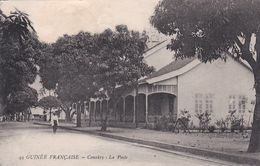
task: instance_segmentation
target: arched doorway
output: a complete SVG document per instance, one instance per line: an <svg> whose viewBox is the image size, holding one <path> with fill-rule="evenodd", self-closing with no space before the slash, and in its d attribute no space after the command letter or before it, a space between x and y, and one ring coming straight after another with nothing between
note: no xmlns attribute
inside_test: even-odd
<svg viewBox="0 0 260 166"><path fill-rule="evenodd" d="M176 100L176 96L172 94L164 93L153 93L155 94L150 94L148 97L148 111L149 121L153 121L155 117L166 116L171 115L177 118L177 114L176 105L177 104Z"/></svg>
<svg viewBox="0 0 260 166"><path fill-rule="evenodd" d="M125 121L128 122L133 122L133 118L134 106L134 97L130 95L126 97L125 100Z"/></svg>
<svg viewBox="0 0 260 166"><path fill-rule="evenodd" d="M101 109L100 105L101 105L99 100L97 101L96 102L96 108L95 119L98 120L96 121L101 120L101 111L100 107Z"/></svg>
<svg viewBox="0 0 260 166"><path fill-rule="evenodd" d="M90 104L90 109L89 107L90 113L89 111L90 114L89 115L91 120L95 120L95 116L94 105L95 104L94 101L91 101Z"/></svg>
<svg viewBox="0 0 260 166"><path fill-rule="evenodd" d="M123 108L124 110L123 105L123 101L124 103L123 98L120 98L120 99L117 104L116 107L116 111L114 115L115 116L115 120L118 121L122 122L123 120L123 115L124 117L123 112Z"/></svg>
<svg viewBox="0 0 260 166"><path fill-rule="evenodd" d="M101 119L105 119L107 113L109 116L108 107L108 101L106 100L102 100L101 113Z"/></svg>

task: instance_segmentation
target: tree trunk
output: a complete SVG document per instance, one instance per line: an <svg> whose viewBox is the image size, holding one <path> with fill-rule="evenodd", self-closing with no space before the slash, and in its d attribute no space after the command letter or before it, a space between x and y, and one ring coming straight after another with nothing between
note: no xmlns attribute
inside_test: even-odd
<svg viewBox="0 0 260 166"><path fill-rule="evenodd" d="M1 95L0 98L0 115L3 115L4 113L5 106L3 97Z"/></svg>
<svg viewBox="0 0 260 166"><path fill-rule="evenodd" d="M77 122L76 126L79 127L81 127L81 102L77 104Z"/></svg>
<svg viewBox="0 0 260 166"><path fill-rule="evenodd" d="M71 121L72 120L77 111L78 110L74 111L73 111L70 116Z"/></svg>
<svg viewBox="0 0 260 166"><path fill-rule="evenodd" d="M49 121L51 121L51 109L50 107L49 113L50 117L49 116Z"/></svg>
<svg viewBox="0 0 260 166"><path fill-rule="evenodd" d="M248 152L260 152L260 71L259 71L255 73L255 77L256 83L255 87L256 91L256 102L254 112L253 118L252 133L250 139L249 147L248 148Z"/></svg>
<svg viewBox="0 0 260 166"><path fill-rule="evenodd" d="M71 122L72 119L71 116L72 107L69 107L64 104L65 105L60 107L65 113L65 122Z"/></svg>
<svg viewBox="0 0 260 166"><path fill-rule="evenodd" d="M71 122L71 114L70 116L71 111L69 110L63 112L65 112L65 121L67 122Z"/></svg>
<svg viewBox="0 0 260 166"><path fill-rule="evenodd" d="M109 106L106 107L108 108L104 111L106 111L105 114L105 119L102 118L101 130L102 131L107 131L108 121L109 110ZM103 111L102 113L102 117L103 117Z"/></svg>

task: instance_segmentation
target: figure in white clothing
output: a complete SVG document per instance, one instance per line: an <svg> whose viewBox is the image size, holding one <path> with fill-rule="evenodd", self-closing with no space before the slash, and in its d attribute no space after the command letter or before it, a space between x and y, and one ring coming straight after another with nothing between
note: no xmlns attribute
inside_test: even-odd
<svg viewBox="0 0 260 166"><path fill-rule="evenodd" d="M59 125L59 123L57 113L53 113L52 120L51 119L51 124L53 128L53 133L55 134Z"/></svg>

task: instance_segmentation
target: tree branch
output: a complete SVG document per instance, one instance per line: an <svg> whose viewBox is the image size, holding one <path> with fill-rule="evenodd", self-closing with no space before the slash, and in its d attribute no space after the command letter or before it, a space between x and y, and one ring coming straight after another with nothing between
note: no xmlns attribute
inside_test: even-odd
<svg viewBox="0 0 260 166"><path fill-rule="evenodd" d="M246 61L247 61L249 65L250 65L253 70L256 70L257 66L256 66L257 64L254 58L253 57L252 53L250 51L250 47L251 35L245 35L245 44L243 45L237 36L235 39L235 43L236 42L240 49L242 54L241 53L241 58Z"/></svg>
<svg viewBox="0 0 260 166"><path fill-rule="evenodd" d="M260 61L260 32L257 32L256 35L256 40L255 49L257 54L256 61L257 62L259 63Z"/></svg>
<svg viewBox="0 0 260 166"><path fill-rule="evenodd" d="M235 39L236 44L240 47L241 51L243 47L243 45L237 36Z"/></svg>

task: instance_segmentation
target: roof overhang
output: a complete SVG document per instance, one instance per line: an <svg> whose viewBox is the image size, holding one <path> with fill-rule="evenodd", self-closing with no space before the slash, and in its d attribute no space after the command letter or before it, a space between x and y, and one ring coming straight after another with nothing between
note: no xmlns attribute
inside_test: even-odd
<svg viewBox="0 0 260 166"><path fill-rule="evenodd" d="M183 67L179 69L165 74L155 77L149 79L149 78L145 81L150 84L151 84L162 81L172 78L173 78L180 75L185 73L192 69L198 65L202 63L202 62L197 59L194 59L194 60Z"/></svg>

